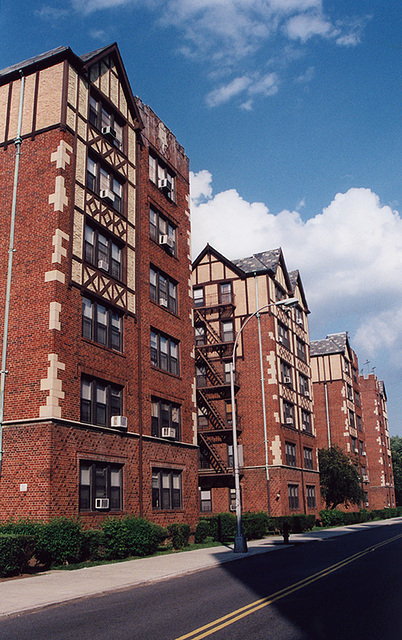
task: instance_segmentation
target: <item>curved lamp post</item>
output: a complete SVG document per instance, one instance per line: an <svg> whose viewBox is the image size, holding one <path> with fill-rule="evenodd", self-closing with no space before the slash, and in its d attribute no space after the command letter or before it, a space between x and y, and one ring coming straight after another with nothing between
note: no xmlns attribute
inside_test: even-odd
<svg viewBox="0 0 402 640"><path fill-rule="evenodd" d="M245 537L242 532L242 514L240 492L239 467L237 437L237 432L235 402L234 379L236 350L240 336L247 324L254 316L258 316L262 310L274 307L288 307L293 306L300 301L296 298L288 298L277 302L264 305L258 309L248 317L241 327L234 342L232 360L230 364L230 377L232 418L233 446L234 469L236 504L237 533L235 537L234 548L234 553L243 553L247 552L247 542ZM261 368L261 379L263 398L263 411L264 433L266 464L267 474L268 470L267 431L265 401L261 336L259 335L260 364Z"/></svg>

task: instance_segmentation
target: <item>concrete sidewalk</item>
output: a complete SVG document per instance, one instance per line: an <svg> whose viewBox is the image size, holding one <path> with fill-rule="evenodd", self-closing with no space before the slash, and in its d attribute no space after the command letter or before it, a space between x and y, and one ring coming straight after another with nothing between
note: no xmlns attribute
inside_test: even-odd
<svg viewBox="0 0 402 640"><path fill-rule="evenodd" d="M138 585L171 578L209 568L225 563L264 553L287 548L294 543L298 544L324 540L367 528L402 523L402 518L395 518L387 520L365 523L319 531L290 535L289 545L284 545L282 537L270 537L248 543L248 554L235 554L230 546L223 546L126 561L117 563L79 569L70 571L66 570L52 571L32 576L0 582L0 617L7 616L56 604L88 596L98 595L106 592L124 589Z"/></svg>

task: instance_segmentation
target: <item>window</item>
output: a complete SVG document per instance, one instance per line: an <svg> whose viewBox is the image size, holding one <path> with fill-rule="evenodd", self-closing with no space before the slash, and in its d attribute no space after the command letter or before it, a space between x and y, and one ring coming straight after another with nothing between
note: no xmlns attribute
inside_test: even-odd
<svg viewBox="0 0 402 640"><path fill-rule="evenodd" d="M286 296L286 294L282 287L277 284L275 284L275 298L276 302L277 302L284 299Z"/></svg>
<svg viewBox="0 0 402 640"><path fill-rule="evenodd" d="M102 426L111 426L111 416L122 415L122 387L108 383L104 381L87 377L83 377L81 381L81 421Z"/></svg>
<svg viewBox="0 0 402 640"><path fill-rule="evenodd" d="M357 443L357 438L353 436L351 436L351 444L352 452L356 453L358 452Z"/></svg>
<svg viewBox="0 0 402 640"><path fill-rule="evenodd" d="M284 424L288 426L293 426L294 424L294 408L292 404L286 401L283 402Z"/></svg>
<svg viewBox="0 0 402 640"><path fill-rule="evenodd" d="M288 328L284 325L282 323L278 322L278 341L282 344L287 348L289 349L290 345L289 338L289 332Z"/></svg>
<svg viewBox="0 0 402 640"><path fill-rule="evenodd" d="M152 508L155 510L159 510L182 509L182 475L180 471L176 471L165 469L152 469Z"/></svg>
<svg viewBox="0 0 402 640"><path fill-rule="evenodd" d="M352 369L352 371L353 379L356 384L358 380L357 377L357 370L354 366Z"/></svg>
<svg viewBox="0 0 402 640"><path fill-rule="evenodd" d="M292 511L299 508L299 489L298 485L288 485L288 493L289 507Z"/></svg>
<svg viewBox="0 0 402 640"><path fill-rule="evenodd" d="M289 442L285 442L286 465L295 467L296 465L296 445L293 443Z"/></svg>
<svg viewBox="0 0 402 640"><path fill-rule="evenodd" d="M300 373L299 374L299 387L300 393L301 395L309 397L310 393L309 392L309 382L307 377Z"/></svg>
<svg viewBox="0 0 402 640"><path fill-rule="evenodd" d="M310 412L304 410L303 409L301 413L302 415L302 427L303 431L304 431L311 434L312 433L311 416Z"/></svg>
<svg viewBox="0 0 402 640"><path fill-rule="evenodd" d="M204 454L204 453L199 450L199 469L212 469L210 461Z"/></svg>
<svg viewBox="0 0 402 640"><path fill-rule="evenodd" d="M295 307L294 310L294 315L296 323L301 326L304 327L304 323L302 309L301 311L300 307Z"/></svg>
<svg viewBox="0 0 402 640"><path fill-rule="evenodd" d="M113 173L99 162L88 156L87 165L87 171L86 186L102 198L101 199L109 204L117 211L121 213L122 211L122 201L123 185L121 181L115 177Z"/></svg>
<svg viewBox="0 0 402 640"><path fill-rule="evenodd" d="M224 362L223 365L223 378L225 383L227 384L231 382L231 362ZM234 372L234 375L236 375L236 372Z"/></svg>
<svg viewBox="0 0 402 640"><path fill-rule="evenodd" d="M114 278L122 280L122 248L109 237L86 224L85 229L84 256L85 261L98 268L106 272Z"/></svg>
<svg viewBox="0 0 402 640"><path fill-rule="evenodd" d="M206 408L198 406L197 409L197 424L198 428L208 427L209 422Z"/></svg>
<svg viewBox="0 0 402 640"><path fill-rule="evenodd" d="M201 324L197 325L195 325L195 344L196 346L205 345L206 343L206 330L205 325Z"/></svg>
<svg viewBox="0 0 402 640"><path fill-rule="evenodd" d="M355 416L354 412L350 411L349 410L349 414L350 428L356 429L355 420Z"/></svg>
<svg viewBox="0 0 402 640"><path fill-rule="evenodd" d="M316 508L316 503L315 486L313 485L308 485L306 486L307 500L307 507L312 509Z"/></svg>
<svg viewBox="0 0 402 640"><path fill-rule="evenodd" d="M362 420L361 416L357 415L356 414L357 428L360 431L362 431Z"/></svg>
<svg viewBox="0 0 402 640"><path fill-rule="evenodd" d="M291 367L288 363L283 360L280 361L280 365L281 379L282 383L292 386L292 382Z"/></svg>
<svg viewBox="0 0 402 640"><path fill-rule="evenodd" d="M233 445L228 443L227 448L227 453L228 467L233 468L234 466L234 458ZM239 467L242 467L244 463L243 462L243 447L242 443L237 445L238 459L238 463Z"/></svg>
<svg viewBox="0 0 402 640"><path fill-rule="evenodd" d="M347 383L346 385L347 393L347 398L352 401L353 400L353 396L352 389L351 385Z"/></svg>
<svg viewBox="0 0 402 640"><path fill-rule="evenodd" d="M176 255L177 251L176 240L176 226L172 223L164 216L154 208L150 207L150 238L163 247L172 255Z"/></svg>
<svg viewBox="0 0 402 640"><path fill-rule="evenodd" d="M312 448L304 447L304 468L307 469L313 469L313 452Z"/></svg>
<svg viewBox="0 0 402 640"><path fill-rule="evenodd" d="M212 506L211 489L200 489L200 511L203 512L211 512L212 510Z"/></svg>
<svg viewBox="0 0 402 640"><path fill-rule="evenodd" d="M355 403L359 408L360 406L360 394L359 392L355 390L354 392L355 398Z"/></svg>
<svg viewBox="0 0 402 640"><path fill-rule="evenodd" d="M225 414L226 424L231 425L233 416L232 411L232 405L231 400L225 400ZM236 412L236 419L238 422L238 417ZM235 402L235 411L237 407L236 403Z"/></svg>
<svg viewBox="0 0 402 640"><path fill-rule="evenodd" d="M207 370L206 365L202 365L198 364L197 366L196 364L196 379L197 387L199 388L206 387L208 383L207 372Z"/></svg>
<svg viewBox="0 0 402 640"><path fill-rule="evenodd" d="M296 347L297 355L301 360L306 361L306 346L305 344L300 338L296 337Z"/></svg>
<svg viewBox="0 0 402 640"><path fill-rule="evenodd" d="M221 321L221 329L222 341L225 342L233 342L234 340L234 329L233 320L224 320L226 321Z"/></svg>
<svg viewBox="0 0 402 640"><path fill-rule="evenodd" d="M219 302L222 304L228 304L232 303L232 286L231 282L226 282L228 283L220 283L219 286Z"/></svg>
<svg viewBox="0 0 402 640"><path fill-rule="evenodd" d="M176 179L175 175L160 158L151 152L149 154L149 177L152 182L157 185L160 190L172 201L176 201Z"/></svg>
<svg viewBox="0 0 402 640"><path fill-rule="evenodd" d="M365 454L364 443L363 441L359 440L359 449L360 455L364 455Z"/></svg>
<svg viewBox="0 0 402 640"><path fill-rule="evenodd" d="M345 373L348 375L350 375L350 365L349 361L345 358L344 359L344 365Z"/></svg>
<svg viewBox="0 0 402 640"><path fill-rule="evenodd" d="M82 336L97 343L118 351L122 352L122 316L109 308L84 297L82 309Z"/></svg>
<svg viewBox="0 0 402 640"><path fill-rule="evenodd" d="M151 413L152 417L151 430L151 435L158 437L170 437L179 440L180 438L181 412L181 408L179 404L153 397L151 398Z"/></svg>
<svg viewBox="0 0 402 640"><path fill-rule="evenodd" d="M94 511L99 509L113 511L118 511L122 509L123 502L122 497L122 488L123 490L122 475L123 469L122 465L114 464L103 462L81 461L80 466L79 497L79 507L80 511ZM96 499L102 499L102 503L101 501Z"/></svg>
<svg viewBox="0 0 402 640"><path fill-rule="evenodd" d="M203 307L205 303L204 302L204 289L202 288L194 288L193 292L194 306L195 308L199 307Z"/></svg>
<svg viewBox="0 0 402 640"><path fill-rule="evenodd" d="M89 105L89 122L101 131L103 135L109 139L113 145L119 148L123 148L123 127L121 123L109 107L105 106L101 101L96 99L93 95L91 95Z"/></svg>
<svg viewBox="0 0 402 640"><path fill-rule="evenodd" d="M179 342L168 336L153 330L151 330L151 364L156 367L164 371L171 373L175 375L179 375Z"/></svg>
<svg viewBox="0 0 402 640"><path fill-rule="evenodd" d="M160 271L150 266L150 299L161 306L166 308L173 313L177 315L177 283Z"/></svg>

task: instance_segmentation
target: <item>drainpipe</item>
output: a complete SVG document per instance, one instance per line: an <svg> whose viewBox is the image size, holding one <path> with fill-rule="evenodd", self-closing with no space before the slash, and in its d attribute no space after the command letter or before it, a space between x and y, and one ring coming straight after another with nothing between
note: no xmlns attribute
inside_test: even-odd
<svg viewBox="0 0 402 640"><path fill-rule="evenodd" d="M270 515L270 506L269 467L268 448L267 427L266 412L265 393L264 370L262 346L261 323L260 314L258 311L256 315L258 326L259 354L260 366L261 384L263 419L264 442L265 456L266 483L267 485L267 497L268 515ZM256 308L259 309L258 290L257 274L254 273L256 304Z"/></svg>
<svg viewBox="0 0 402 640"><path fill-rule="evenodd" d="M331 442L330 425L329 414L328 393L327 384L325 381L324 384L325 399L326 415L327 430L328 442L328 448L331 448Z"/></svg>
<svg viewBox="0 0 402 640"><path fill-rule="evenodd" d="M21 69L20 72L21 81L20 92L20 99L17 132L17 136L14 142L16 150L15 155L15 165L12 204L10 230L10 235L8 255L8 264L4 320L3 340L2 355L0 377L0 478L1 474L3 457L3 429L4 411L5 389L5 381L7 372L6 367L7 353L8 330L10 307L11 285L12 267L14 248L14 240L17 192L21 143L22 114L23 106L25 78Z"/></svg>

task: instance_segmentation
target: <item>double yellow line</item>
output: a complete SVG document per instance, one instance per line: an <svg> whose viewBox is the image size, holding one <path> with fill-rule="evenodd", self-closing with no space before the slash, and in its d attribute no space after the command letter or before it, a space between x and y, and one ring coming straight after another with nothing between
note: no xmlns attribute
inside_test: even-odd
<svg viewBox="0 0 402 640"><path fill-rule="evenodd" d="M397 540L402 537L402 533L397 535L378 544L367 548L304 579L274 593L267 597L255 601L226 615L191 632L174 639L177 640L200 640L207 637L220 630L285 597L334 572L379 548Z"/></svg>

